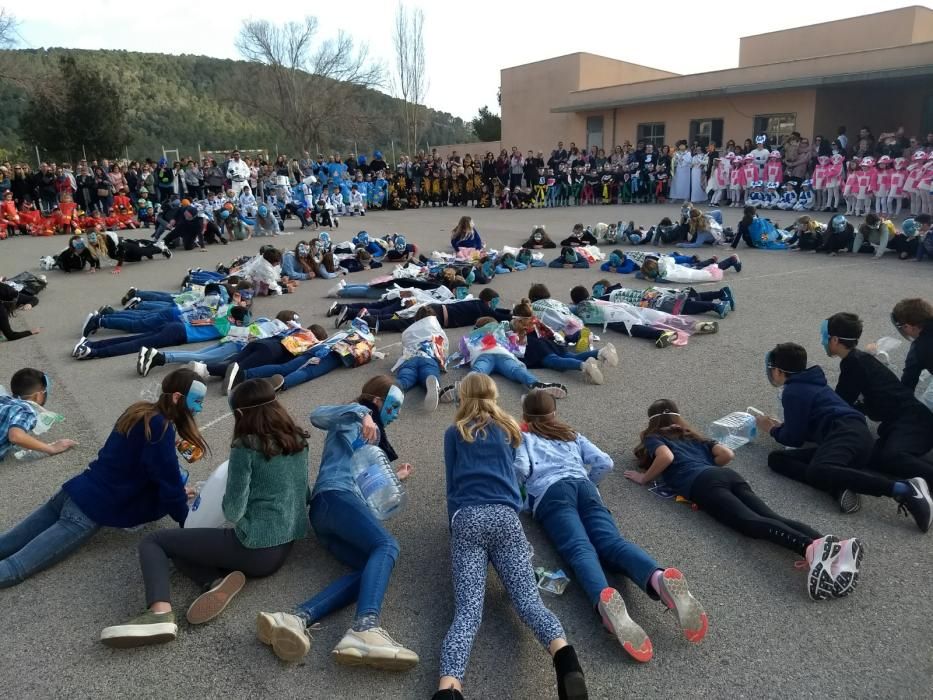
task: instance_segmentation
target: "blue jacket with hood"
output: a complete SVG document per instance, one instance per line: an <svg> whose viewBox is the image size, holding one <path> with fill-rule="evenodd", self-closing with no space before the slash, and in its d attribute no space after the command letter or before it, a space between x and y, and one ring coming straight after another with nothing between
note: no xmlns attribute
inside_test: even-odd
<svg viewBox="0 0 933 700"><path fill-rule="evenodd" d="M789 447L799 447L808 442L819 444L825 440L836 420L842 418L857 418L864 422L865 418L859 411L848 404L828 385L822 367L814 366L798 373L788 375L782 395L782 402L785 420L782 426L771 429L771 436L778 442Z"/></svg>

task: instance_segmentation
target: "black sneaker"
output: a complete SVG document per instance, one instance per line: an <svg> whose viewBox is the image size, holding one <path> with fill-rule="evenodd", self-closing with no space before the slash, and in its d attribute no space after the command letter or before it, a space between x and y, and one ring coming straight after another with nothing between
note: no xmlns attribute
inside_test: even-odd
<svg viewBox="0 0 933 700"><path fill-rule="evenodd" d="M568 391L564 385L559 383L549 383L537 382L530 387L533 389L540 389L557 399L563 399L568 395Z"/></svg>
<svg viewBox="0 0 933 700"><path fill-rule="evenodd" d="M143 369L146 357L148 353L149 348L145 346L142 346L137 354L136 366L137 372L140 376L143 376Z"/></svg>
<svg viewBox="0 0 933 700"><path fill-rule="evenodd" d="M74 355L75 359L81 360L90 359L92 351L90 347L86 344L82 344L77 350Z"/></svg>
<svg viewBox="0 0 933 700"><path fill-rule="evenodd" d="M82 336L73 348L71 355L73 358L77 358L79 351L87 342L87 338Z"/></svg>
<svg viewBox="0 0 933 700"><path fill-rule="evenodd" d="M442 388L439 393L438 399L440 403L456 403L459 395L459 382L455 382L455 383Z"/></svg>
<svg viewBox="0 0 933 700"><path fill-rule="evenodd" d="M88 337L94 334L100 327L100 313L96 311L90 313L86 318L81 335L84 337Z"/></svg>
<svg viewBox="0 0 933 700"><path fill-rule="evenodd" d="M172 251L166 246L163 245L161 248L161 252L163 256L167 259L171 259L173 255Z"/></svg>
<svg viewBox="0 0 933 700"><path fill-rule="evenodd" d="M121 304L125 307L131 299L135 298L138 292L138 289L132 286L123 297L121 300Z"/></svg>
<svg viewBox="0 0 933 700"><path fill-rule="evenodd" d="M147 352L142 365L142 376L147 377L153 367L163 366L166 364L164 354L155 348L150 348Z"/></svg>
<svg viewBox="0 0 933 700"><path fill-rule="evenodd" d="M848 489L845 489L837 494L837 502L842 513L847 514L855 513L860 510L861 506L860 495Z"/></svg>
<svg viewBox="0 0 933 700"><path fill-rule="evenodd" d="M342 306L342 307L337 314L334 323L334 327L339 329L343 323L347 320L350 310L347 306Z"/></svg>
<svg viewBox="0 0 933 700"><path fill-rule="evenodd" d="M334 302L329 308L326 314L327 317L331 317L339 313L343 305L338 302Z"/></svg>
<svg viewBox="0 0 933 700"><path fill-rule="evenodd" d="M923 478L916 477L905 481L912 488L912 493L908 496L898 498L898 512L906 515L912 515L921 532L928 532L933 522L933 500L930 495L928 484Z"/></svg>
<svg viewBox="0 0 933 700"><path fill-rule="evenodd" d="M131 299L125 306L125 310L133 310L142 302L141 298L137 296Z"/></svg>
<svg viewBox="0 0 933 700"><path fill-rule="evenodd" d="M238 363L233 362L228 365L223 380L222 390L224 395L228 395L242 380L240 369Z"/></svg>

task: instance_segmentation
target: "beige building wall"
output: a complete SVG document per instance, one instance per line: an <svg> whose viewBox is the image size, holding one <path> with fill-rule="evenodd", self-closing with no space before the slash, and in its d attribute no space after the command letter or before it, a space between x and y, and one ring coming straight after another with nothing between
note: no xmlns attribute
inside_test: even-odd
<svg viewBox="0 0 933 700"><path fill-rule="evenodd" d="M933 40L933 11L925 7L911 6L894 10L740 38L739 67L745 67L801 59L919 43Z"/></svg>
<svg viewBox="0 0 933 700"><path fill-rule="evenodd" d="M581 53L579 57L579 62L580 75L578 85L574 90L585 90L621 84L626 84L675 76L678 74L641 65L617 60L593 54Z"/></svg>
<svg viewBox="0 0 933 700"><path fill-rule="evenodd" d="M618 108L615 113L616 145L628 141L634 144L637 140L637 127L640 123L663 122L665 126L665 142L671 145L682 139L688 139L691 119L723 119L723 143L731 139L740 144L747 138L754 138L753 128L755 115L795 113L796 131L806 135L812 133L816 104L816 90L799 90L759 94L741 95L731 97L640 105ZM606 143L607 149L615 144Z"/></svg>

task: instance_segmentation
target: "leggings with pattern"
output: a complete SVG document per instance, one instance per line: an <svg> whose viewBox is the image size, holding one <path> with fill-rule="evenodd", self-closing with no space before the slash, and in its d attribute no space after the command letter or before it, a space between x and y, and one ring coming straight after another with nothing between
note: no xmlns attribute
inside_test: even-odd
<svg viewBox="0 0 933 700"><path fill-rule="evenodd" d="M454 619L443 641L440 663L440 677L449 676L463 681L473 642L481 624L488 563L492 563L520 618L533 632L540 643L547 648L554 640L565 637L559 621L541 600L530 559L531 551L517 514L512 508L504 505L465 506L455 514L451 526L451 553L455 608Z"/></svg>

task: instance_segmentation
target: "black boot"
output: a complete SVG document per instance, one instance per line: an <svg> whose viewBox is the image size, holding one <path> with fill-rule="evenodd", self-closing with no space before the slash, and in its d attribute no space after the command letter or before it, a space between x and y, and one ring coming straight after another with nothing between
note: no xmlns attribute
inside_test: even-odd
<svg viewBox="0 0 933 700"><path fill-rule="evenodd" d="M559 700L587 700L588 695L583 672L576 655L573 647L569 645L559 650L552 658L557 675L558 693Z"/></svg>
<svg viewBox="0 0 933 700"><path fill-rule="evenodd" d="M453 689L446 689L442 690L438 690L432 697L432 700L464 700L464 697L460 690Z"/></svg>

